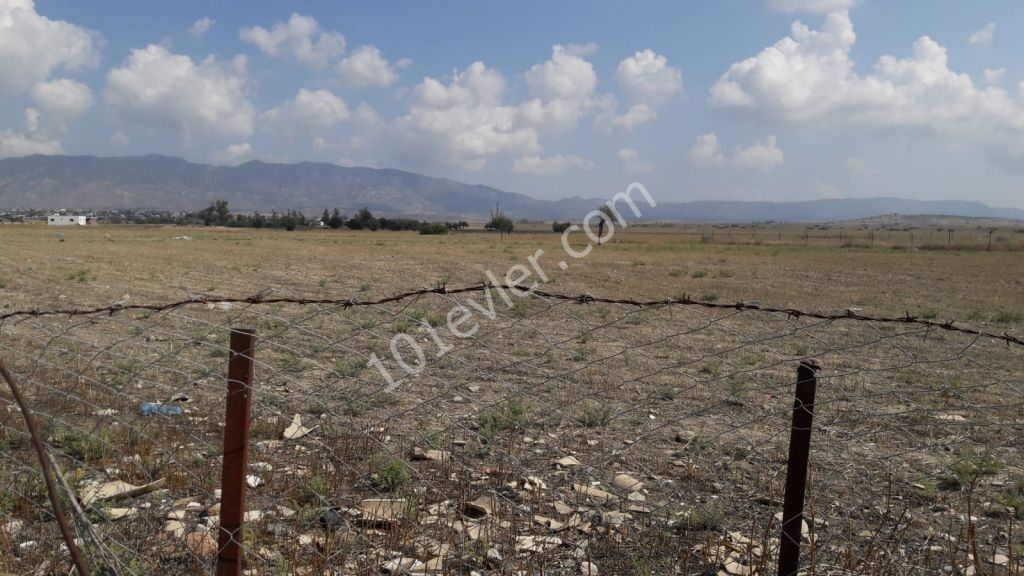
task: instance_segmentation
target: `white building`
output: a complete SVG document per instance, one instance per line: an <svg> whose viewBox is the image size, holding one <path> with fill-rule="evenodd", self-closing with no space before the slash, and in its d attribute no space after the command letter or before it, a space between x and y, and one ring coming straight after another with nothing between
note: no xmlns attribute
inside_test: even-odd
<svg viewBox="0 0 1024 576"><path fill-rule="evenodd" d="M92 225L97 224L98 220L96 216L76 215L52 214L48 216L48 225L59 226L72 226L76 225L81 226Z"/></svg>

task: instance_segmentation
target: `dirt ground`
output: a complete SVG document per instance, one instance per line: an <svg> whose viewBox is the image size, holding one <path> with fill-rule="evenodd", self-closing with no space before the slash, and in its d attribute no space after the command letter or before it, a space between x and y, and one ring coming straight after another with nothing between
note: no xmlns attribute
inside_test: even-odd
<svg viewBox="0 0 1024 576"><path fill-rule="evenodd" d="M247 529L239 536L253 574L774 574L797 364L812 357L820 364L801 564L813 574L1019 574L1024 553L1024 351L1019 346L918 325L816 320L754 310L575 302L488 292L413 297L379 305L345 306L343 300L371 301L423 287L473 285L521 266L548 293L656 300L684 295L712 303L751 302L799 310L921 317L1019 336L1024 321L1024 262L1019 251L911 249L896 237L869 248L830 229L804 241L804 228L717 229L712 243L707 229L632 227L581 259L567 258L558 235L535 228L506 237L474 231L441 236L401 233L99 226L85 230L0 225L0 311L160 303L201 295L329 298L335 304L190 305L163 312L130 311L88 316L18 316L0 324L0 355L22 380L64 476L77 498L111 482L160 483L143 495L92 500L75 522L91 562L110 574L211 573L215 563L228 328L246 326L258 332ZM0 483L11 487L0 500L0 569L13 573L68 572L18 411L5 391L0 394ZM143 414L143 401L174 409L171 414ZM459 335L451 324L452 311L469 313Z"/></svg>

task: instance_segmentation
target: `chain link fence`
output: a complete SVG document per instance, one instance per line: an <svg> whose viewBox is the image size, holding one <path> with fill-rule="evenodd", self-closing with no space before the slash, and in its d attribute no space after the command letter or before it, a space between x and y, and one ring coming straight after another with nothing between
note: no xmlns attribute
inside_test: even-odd
<svg viewBox="0 0 1024 576"><path fill-rule="evenodd" d="M277 290L242 299L209 299L149 307L116 306L96 311L29 311L5 314L0 325L0 357L18 380L41 430L77 543L95 574L215 573L221 551L222 481L231 329L250 329L256 336L247 469L243 528L232 534L248 574L776 574L798 364L813 357L819 364L800 562L808 574L1021 574L1024 551L1024 346L1014 337L913 318L866 318L852 310L813 314L744 303L733 306L680 300L644 303L477 286L458 290L425 290L372 302L345 299L309 301ZM0 571L21 574L68 573L72 558L62 541L21 413L6 389L0 396Z"/></svg>

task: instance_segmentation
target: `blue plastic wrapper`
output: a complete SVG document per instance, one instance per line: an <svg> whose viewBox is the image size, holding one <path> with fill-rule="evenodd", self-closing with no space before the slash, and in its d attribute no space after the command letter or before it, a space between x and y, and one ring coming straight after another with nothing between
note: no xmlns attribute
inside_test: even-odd
<svg viewBox="0 0 1024 576"><path fill-rule="evenodd" d="M179 406L167 405L155 403L143 402L140 407L140 410L143 415L152 415L156 414L167 415L179 415L183 413L183 409Z"/></svg>

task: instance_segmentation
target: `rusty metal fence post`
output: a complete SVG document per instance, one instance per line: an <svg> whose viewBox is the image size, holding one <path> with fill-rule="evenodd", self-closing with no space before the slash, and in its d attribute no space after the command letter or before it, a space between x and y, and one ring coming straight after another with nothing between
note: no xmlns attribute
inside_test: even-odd
<svg viewBox="0 0 1024 576"><path fill-rule="evenodd" d="M226 405L222 476L222 490L217 571L218 576L239 576L242 571L242 549L243 535L242 530L244 518L250 432L250 416L254 375L254 353L256 341L255 333L249 330L233 329L230 336L230 351Z"/></svg>
<svg viewBox="0 0 1024 576"><path fill-rule="evenodd" d="M797 380L793 410L790 442L780 540L779 565L778 572L779 576L796 576L798 571L803 522L803 509L805 496L814 405L817 382L816 373L821 367L813 360L802 360L797 368Z"/></svg>

